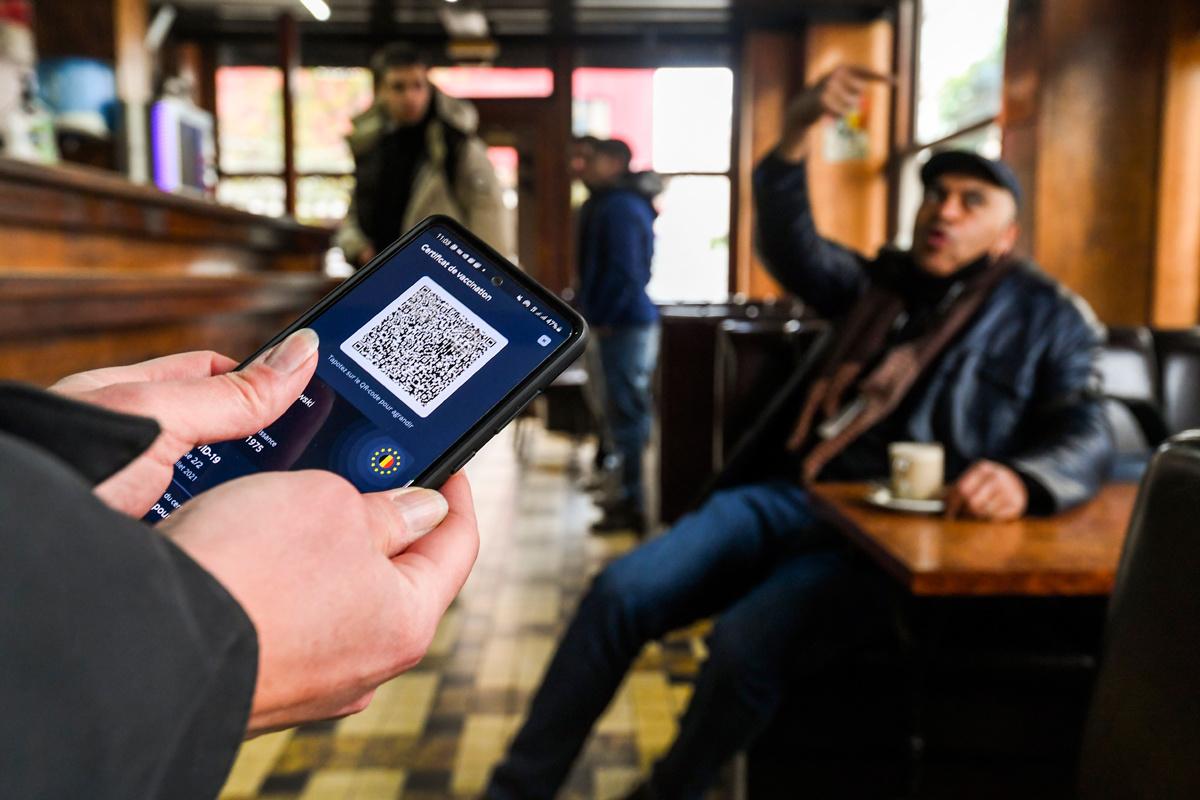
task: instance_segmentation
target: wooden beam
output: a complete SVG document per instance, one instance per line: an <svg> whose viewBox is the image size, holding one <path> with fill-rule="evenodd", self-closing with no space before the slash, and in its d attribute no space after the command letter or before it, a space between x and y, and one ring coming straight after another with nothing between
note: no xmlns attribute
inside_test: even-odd
<svg viewBox="0 0 1200 800"><path fill-rule="evenodd" d="M570 198L570 180L567 159L568 147L572 134L572 79L575 62L575 49L564 44L552 48L551 56L554 75L554 84L548 128L549 149L556 155L546 160L538 182L546 201L542 207L549 215L545 221L539 255L540 279L553 291L560 293L572 285L575 274L574 266Z"/></svg>
<svg viewBox="0 0 1200 800"><path fill-rule="evenodd" d="M750 31L745 34L741 50L738 104L735 110L738 129L734 191L737 196L737 219L731 233L731 245L736 259L734 291L754 298L777 297L785 293L767 272L754 251L753 242L754 205L752 187L752 169L778 142L788 101L799 86L802 60L800 38L792 33L772 31Z"/></svg>
<svg viewBox="0 0 1200 800"><path fill-rule="evenodd" d="M1165 68L1164 109L1159 151L1158 207L1151 324L1161 327L1184 327L1200 323L1200 132L1200 7L1191 0L1174 0Z"/></svg>
<svg viewBox="0 0 1200 800"><path fill-rule="evenodd" d="M743 174L747 166L743 157L743 144L746 139L743 122L743 98L748 81L742 66L744 62L744 41L740 41L734 45L734 56L731 61L733 72L732 115L729 176L730 186L727 282L727 293L732 296L739 291L739 266L743 249L742 238L750 234L741 227L741 209L746 200L743 196Z"/></svg>
<svg viewBox="0 0 1200 800"><path fill-rule="evenodd" d="M370 30L376 34L388 37L395 35L396 27L394 12L394 0L372 0L370 8Z"/></svg>
<svg viewBox="0 0 1200 800"><path fill-rule="evenodd" d="M894 242L898 233L901 198L901 175L903 163L899 156L914 145L914 125L916 66L919 39L916 0L896 0L893 9L894 22L893 32L892 73L896 80L891 96L890 119L890 137L887 172L888 194L887 239Z"/></svg>
<svg viewBox="0 0 1200 800"><path fill-rule="evenodd" d="M289 12L285 12L279 17L278 30L280 67L283 77L283 119L284 153L285 209L288 216L295 217L296 213L297 172L296 168L295 101L296 82L299 76L300 60L300 43L298 27L294 16Z"/></svg>

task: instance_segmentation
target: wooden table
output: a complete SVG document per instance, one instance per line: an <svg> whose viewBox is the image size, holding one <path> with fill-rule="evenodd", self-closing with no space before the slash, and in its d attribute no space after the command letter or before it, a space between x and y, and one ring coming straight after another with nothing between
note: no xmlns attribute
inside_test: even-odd
<svg viewBox="0 0 1200 800"><path fill-rule="evenodd" d="M1137 492L1135 484L1108 484L1090 503L1060 515L1001 523L892 512L865 503L866 484L820 483L813 492L833 521L851 540L916 596L1015 595L1027 596L1104 595L1111 593L1118 560Z"/></svg>

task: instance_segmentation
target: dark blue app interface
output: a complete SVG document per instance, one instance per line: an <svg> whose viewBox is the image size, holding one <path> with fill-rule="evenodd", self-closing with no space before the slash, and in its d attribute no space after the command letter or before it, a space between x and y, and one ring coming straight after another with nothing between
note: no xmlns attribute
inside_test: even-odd
<svg viewBox="0 0 1200 800"><path fill-rule="evenodd" d="M426 230L309 323L320 337L317 371L301 396L274 424L243 440L201 445L177 461L169 488L145 518L151 522L163 519L191 497L215 485L253 472L318 468L337 472L365 492L405 486L430 466L490 410L570 339L570 323L545 309L514 280L492 283L505 275L447 228L433 226Z"/></svg>

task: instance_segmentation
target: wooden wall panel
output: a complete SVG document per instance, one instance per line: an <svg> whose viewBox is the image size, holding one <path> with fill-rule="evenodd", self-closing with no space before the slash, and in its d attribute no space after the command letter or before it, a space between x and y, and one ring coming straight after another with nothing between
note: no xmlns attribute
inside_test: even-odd
<svg viewBox="0 0 1200 800"><path fill-rule="evenodd" d="M337 284L319 275L265 275L216 278L141 275L113 276L85 272L37 275L0 273L0 379L20 380L45 385L65 375L102 366L132 363L145 359L188 350L213 349L241 360Z"/></svg>
<svg viewBox="0 0 1200 800"><path fill-rule="evenodd" d="M105 2L70 0L35 0L34 5L34 35L39 58L74 56L93 58L113 63L116 55L116 18L112 2Z"/></svg>
<svg viewBox="0 0 1200 800"><path fill-rule="evenodd" d="M1039 161L1035 190L1038 205L1034 252L1042 266L1088 300L1102 319L1113 324L1135 324L1147 321L1153 265L1155 186L1160 87L1160 42L1155 41L1153 11L1146 5L1133 10L1125 0L1054 0L1046 4L1042 32L1046 37L1038 139Z"/></svg>
<svg viewBox="0 0 1200 800"><path fill-rule="evenodd" d="M262 252L216 242L210 244L181 241L142 239L114 234L69 232L45 228L30 228L0 224L0 238L5 244L0 250L0 270L59 272L90 268L123 272L214 274L229 274L244 271L276 270L318 273L322 257L319 253Z"/></svg>
<svg viewBox="0 0 1200 800"><path fill-rule="evenodd" d="M734 290L753 298L780 297L785 292L769 275L754 250L753 233L754 208L752 186L753 167L777 144L782 129L787 102L802 84L802 38L796 34L753 30L744 36L739 79L740 83L738 117L739 121L737 185L734 190L738 193L735 245L735 273Z"/></svg>
<svg viewBox="0 0 1200 800"><path fill-rule="evenodd" d="M1002 151L1004 159L1014 170L1026 194L1026 200L1018 210L1020 235L1016 248L1017 255L1028 258L1032 257L1037 221L1034 209L1037 204L1034 189L1036 183L1038 150L1038 105L1041 82L1040 75L1042 65L1040 27L1042 10L1039 2L1019 0L1010 4L1007 34L1008 45L1005 55L1002 115L1003 119Z"/></svg>
<svg viewBox="0 0 1200 800"><path fill-rule="evenodd" d="M1191 0L1132 5L1122 0L1019 0L1011 4L1006 59L1004 154L1024 183L1028 197L1021 219L1025 234L1020 249L1090 302L1102 320L1111 324L1191 325L1200 320L1200 81L1200 7Z"/></svg>
<svg viewBox="0 0 1200 800"><path fill-rule="evenodd" d="M1176 0L1170 25L1170 42L1167 54L1159 174L1157 244L1155 255L1155 277L1151 320L1154 325L1164 327L1182 327L1200 323L1200 2Z"/></svg>
<svg viewBox="0 0 1200 800"><path fill-rule="evenodd" d="M133 185L114 174L74 167L50 168L0 159L0 322L0 377L44 384L70 373L95 367L132 362L177 351L212 348L236 357L245 356L333 286L321 269L331 232L287 221L257 216L196 199L166 194L150 187Z"/></svg>
<svg viewBox="0 0 1200 800"><path fill-rule="evenodd" d="M240 269L321 271L331 235L328 230L246 213L208 201L163 193L155 188L131 184L115 174L79 167L47 167L0 158L0 233L6 245L0 252L0 269L89 269L230 272Z"/></svg>

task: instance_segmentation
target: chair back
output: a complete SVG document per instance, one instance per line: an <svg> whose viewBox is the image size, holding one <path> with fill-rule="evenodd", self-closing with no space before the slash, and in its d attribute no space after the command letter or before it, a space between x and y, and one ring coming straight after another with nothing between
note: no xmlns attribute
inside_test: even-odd
<svg viewBox="0 0 1200 800"><path fill-rule="evenodd" d="M1120 561L1110 605L1105 643L1083 744L1080 773L1080 796L1086 800L1113 798L1200 798L1200 524L1200 430L1178 435L1155 454L1143 478Z"/></svg>
<svg viewBox="0 0 1200 800"><path fill-rule="evenodd" d="M1161 374L1161 393L1163 416L1169 431L1182 431L1200 428L1200 328L1155 331L1154 337Z"/></svg>

